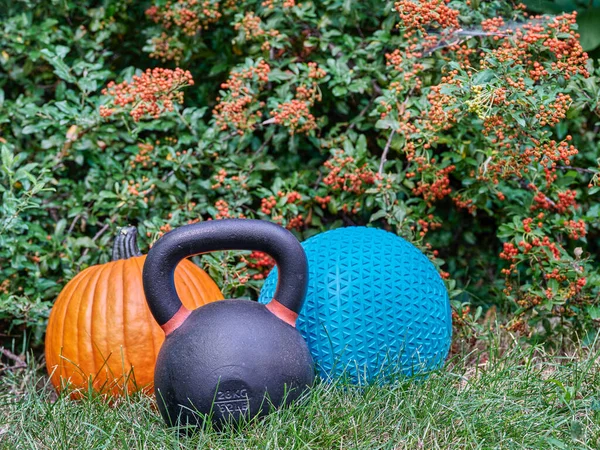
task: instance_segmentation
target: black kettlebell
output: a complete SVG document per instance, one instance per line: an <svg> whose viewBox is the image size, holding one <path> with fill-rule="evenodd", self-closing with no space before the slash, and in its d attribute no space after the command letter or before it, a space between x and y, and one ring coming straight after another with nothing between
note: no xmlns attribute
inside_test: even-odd
<svg viewBox="0 0 600 450"><path fill-rule="evenodd" d="M308 277L306 256L302 247L291 233L278 225L260 220L230 219L187 225L171 231L158 240L147 255L143 270L144 291L153 316L167 335L157 359L155 370L155 392L160 412L168 425L201 425L209 414L217 426L227 421L238 422L241 418L265 415L271 408L288 404L298 398L314 381L313 361L306 343L294 326L305 297ZM241 249L265 252L275 259L280 275L274 298L266 305L247 300L224 300L210 303L192 311L186 310L178 297L174 282L174 272L178 262L187 257L212 251Z"/></svg>

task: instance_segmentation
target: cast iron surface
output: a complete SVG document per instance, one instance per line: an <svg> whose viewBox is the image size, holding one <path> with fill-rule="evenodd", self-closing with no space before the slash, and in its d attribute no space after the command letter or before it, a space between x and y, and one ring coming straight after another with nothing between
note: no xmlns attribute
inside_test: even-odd
<svg viewBox="0 0 600 450"><path fill-rule="evenodd" d="M272 406L278 407L296 400L313 381L314 373L311 355L304 340L296 329L276 317L261 304L246 300L225 300L208 304L194 311L184 323L166 339L158 357L155 372L155 384L158 405L164 419L169 425L184 424L201 424L203 417L195 412L206 414L212 412L214 422L231 421L237 422L242 416L266 415Z"/></svg>
<svg viewBox="0 0 600 450"><path fill-rule="evenodd" d="M181 325L167 336L157 359L155 373L155 390L160 411L168 425L200 424L210 412L214 422L237 421L243 416L265 415L271 407L279 407L296 399L315 381L312 358L305 341L296 329L270 312L265 305L246 300L224 300L206 305L193 311ZM302 308L308 277L306 256L302 247L291 233L278 225L258 220L229 219L188 225L169 232L158 241L149 252L143 270L144 289L150 309L160 326L164 325L180 310L181 304L174 286L174 270L181 260L192 255L220 250L246 249L265 252L274 258L281 274L274 296L283 306L297 314Z"/></svg>

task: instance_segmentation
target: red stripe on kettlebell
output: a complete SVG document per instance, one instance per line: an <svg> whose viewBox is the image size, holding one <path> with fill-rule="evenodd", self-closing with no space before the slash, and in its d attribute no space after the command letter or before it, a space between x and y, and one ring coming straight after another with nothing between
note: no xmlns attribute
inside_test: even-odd
<svg viewBox="0 0 600 450"><path fill-rule="evenodd" d="M297 319L298 318L298 314L283 305L274 298L266 305L267 309L277 317L283 321L294 327Z"/></svg>
<svg viewBox="0 0 600 450"><path fill-rule="evenodd" d="M170 320L161 326L161 327L167 336L177 329L187 318L192 312L182 305L178 311L172 316Z"/></svg>

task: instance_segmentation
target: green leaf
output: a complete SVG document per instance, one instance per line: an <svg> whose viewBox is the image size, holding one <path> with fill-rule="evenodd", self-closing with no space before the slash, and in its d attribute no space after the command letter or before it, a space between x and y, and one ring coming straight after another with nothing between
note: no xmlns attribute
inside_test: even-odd
<svg viewBox="0 0 600 450"><path fill-rule="evenodd" d="M367 139L365 135L361 134L358 138L356 142L356 147L355 145L358 154L364 154L367 150Z"/></svg>
<svg viewBox="0 0 600 450"><path fill-rule="evenodd" d="M76 78L70 73L70 69L64 62L61 58L48 49L42 49L41 53L49 63L53 66L55 74L61 79L71 83L76 83Z"/></svg>
<svg viewBox="0 0 600 450"><path fill-rule="evenodd" d="M592 8L584 11L578 15L577 20L579 31L581 36L580 41L584 51L591 51L600 46L600 8Z"/></svg>
<svg viewBox="0 0 600 450"><path fill-rule="evenodd" d="M487 83L495 77L495 73L491 69L488 69L477 72L473 78L473 84L478 85L482 84Z"/></svg>
<svg viewBox="0 0 600 450"><path fill-rule="evenodd" d="M64 46L60 45L57 45L54 49L56 53L56 54L60 59L64 59L64 57L68 54L70 50L69 47Z"/></svg>
<svg viewBox="0 0 600 450"><path fill-rule="evenodd" d="M347 90L347 89L341 86L337 86L332 89L332 91L333 95L337 97L341 97L346 95L348 91Z"/></svg>
<svg viewBox="0 0 600 450"><path fill-rule="evenodd" d="M396 130L400 128L400 123L389 115L382 119L378 120L375 125L376 128L381 129L391 129Z"/></svg>
<svg viewBox="0 0 600 450"><path fill-rule="evenodd" d="M374 222L375 221L383 218L387 216L387 212L384 210L380 210L371 215L370 220L370 222Z"/></svg>
<svg viewBox="0 0 600 450"><path fill-rule="evenodd" d="M592 320L596 320L600 319L600 306L588 306L587 311L589 315Z"/></svg>
<svg viewBox="0 0 600 450"><path fill-rule="evenodd" d="M75 239L74 244L77 247L89 248L93 248L97 246L96 245L94 241L89 237L82 237Z"/></svg>
<svg viewBox="0 0 600 450"><path fill-rule="evenodd" d="M41 123L27 125L23 128L21 132L26 135L35 133L41 131L42 131L47 128L47 124L42 122L40 122Z"/></svg>
<svg viewBox="0 0 600 450"><path fill-rule="evenodd" d="M256 170L261 171L271 171L278 170L279 168L276 164L271 161L264 161L266 162L261 162L257 164L256 165Z"/></svg>

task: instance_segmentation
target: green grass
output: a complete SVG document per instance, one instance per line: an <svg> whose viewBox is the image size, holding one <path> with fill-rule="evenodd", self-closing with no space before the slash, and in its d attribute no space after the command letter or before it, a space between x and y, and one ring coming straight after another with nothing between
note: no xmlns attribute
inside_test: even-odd
<svg viewBox="0 0 600 450"><path fill-rule="evenodd" d="M598 351L582 350L570 357L551 357L535 349L524 350L515 345L501 357L491 355L485 364L471 355L450 361L446 368L421 381L404 380L393 384L359 388L340 382L334 385L319 384L302 405L273 413L265 419L246 424L239 429L226 429L223 433L207 429L187 438L165 427L150 397L136 396L120 400L110 405L98 398L73 401L63 397L57 399L42 373L31 362L26 370L6 370L0 377L0 448L83 449L155 449L164 448L267 449L458 449L539 448L600 449L600 364Z"/></svg>

